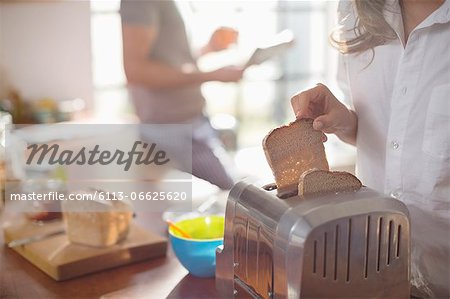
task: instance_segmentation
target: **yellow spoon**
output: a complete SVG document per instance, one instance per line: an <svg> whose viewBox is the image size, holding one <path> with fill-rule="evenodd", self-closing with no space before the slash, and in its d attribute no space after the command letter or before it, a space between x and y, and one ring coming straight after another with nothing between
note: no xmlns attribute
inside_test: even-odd
<svg viewBox="0 0 450 299"><path fill-rule="evenodd" d="M187 238L191 238L192 240L192 236L184 230L182 229L170 220L167 219L166 221L170 227L177 231L178 232L184 237Z"/></svg>

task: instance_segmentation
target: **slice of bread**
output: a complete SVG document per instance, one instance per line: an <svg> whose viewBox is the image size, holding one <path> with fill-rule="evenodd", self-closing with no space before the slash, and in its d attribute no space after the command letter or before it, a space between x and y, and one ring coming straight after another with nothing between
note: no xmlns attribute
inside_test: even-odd
<svg viewBox="0 0 450 299"><path fill-rule="evenodd" d="M298 186L298 196L303 197L311 195L331 193L355 191L360 189L362 185L359 179L353 175L347 172L341 172L335 171L333 172L315 169L313 169L303 173L300 178Z"/></svg>
<svg viewBox="0 0 450 299"><path fill-rule="evenodd" d="M314 168L322 170L329 170L322 139L324 133L314 130L312 125L313 119L301 119L293 122L288 125L277 128L271 131L263 140L263 147L267 160L275 178L276 183L279 196L290 193L296 193L300 176L306 171Z"/></svg>

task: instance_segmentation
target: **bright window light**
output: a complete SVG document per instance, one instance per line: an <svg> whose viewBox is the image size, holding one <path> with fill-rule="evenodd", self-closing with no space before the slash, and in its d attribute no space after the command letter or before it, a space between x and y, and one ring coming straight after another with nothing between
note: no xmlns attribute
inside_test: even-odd
<svg viewBox="0 0 450 299"><path fill-rule="evenodd" d="M226 115L237 122L238 148L259 147L262 139L267 132L276 125L293 120L293 115L290 108L290 99L293 94L318 82L324 82L331 86L335 85L334 77L336 54L328 44L328 35L333 23L336 5L334 1L272 1L268 0L250 1L233 1L199 0L195 1L177 0L177 5L184 19L189 38L194 52L207 43L211 34L217 27L224 26L233 27L239 31L238 44L225 51L204 56L198 62L200 69L209 70L231 64L242 64L255 48L269 42L271 38L284 29L292 30L296 40L294 47L283 56L247 70L243 81L238 84L212 82L203 84L202 90L207 100L207 111L211 117L218 115L222 117ZM132 111L127 95L126 80L123 69L121 31L119 9L121 0L91 0L92 18L92 37L96 108L99 115L104 116L121 115ZM340 159L336 153L351 153L347 156L355 155L350 147L340 147L340 142L331 138L327 144L327 150L331 161Z"/></svg>

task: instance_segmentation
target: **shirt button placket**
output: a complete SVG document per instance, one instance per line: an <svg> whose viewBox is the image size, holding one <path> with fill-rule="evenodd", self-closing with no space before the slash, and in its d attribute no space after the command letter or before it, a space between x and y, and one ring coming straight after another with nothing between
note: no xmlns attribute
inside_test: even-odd
<svg viewBox="0 0 450 299"><path fill-rule="evenodd" d="M390 134L388 134L389 141L388 148L386 159L387 164L386 167L386 176L385 187L387 188L386 192L392 192L391 196L398 199L398 195L393 195L393 191L389 190L399 190L401 187L401 162L402 158L401 149L401 145L399 139L402 139L404 132L403 122L399 121L402 119L405 119L404 111L401 107L397 107L394 105L396 112L392 116L391 121ZM397 99L394 101L400 101L394 104L398 104L405 99L404 98L408 91L408 86L403 86L397 90Z"/></svg>

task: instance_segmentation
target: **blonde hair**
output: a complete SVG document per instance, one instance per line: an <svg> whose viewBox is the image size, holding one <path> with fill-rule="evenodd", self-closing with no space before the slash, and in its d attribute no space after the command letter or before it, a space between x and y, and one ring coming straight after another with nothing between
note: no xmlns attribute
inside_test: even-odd
<svg viewBox="0 0 450 299"><path fill-rule="evenodd" d="M330 43L343 54L360 53L385 43L386 41L395 39L396 35L394 31L385 19L383 13L385 6L386 0L352 0L352 4L356 12L356 20L353 28L349 30L341 27L336 28L330 35ZM355 37L349 38L350 39L341 38L347 31L352 31ZM347 18L349 16L343 16L343 18Z"/></svg>

